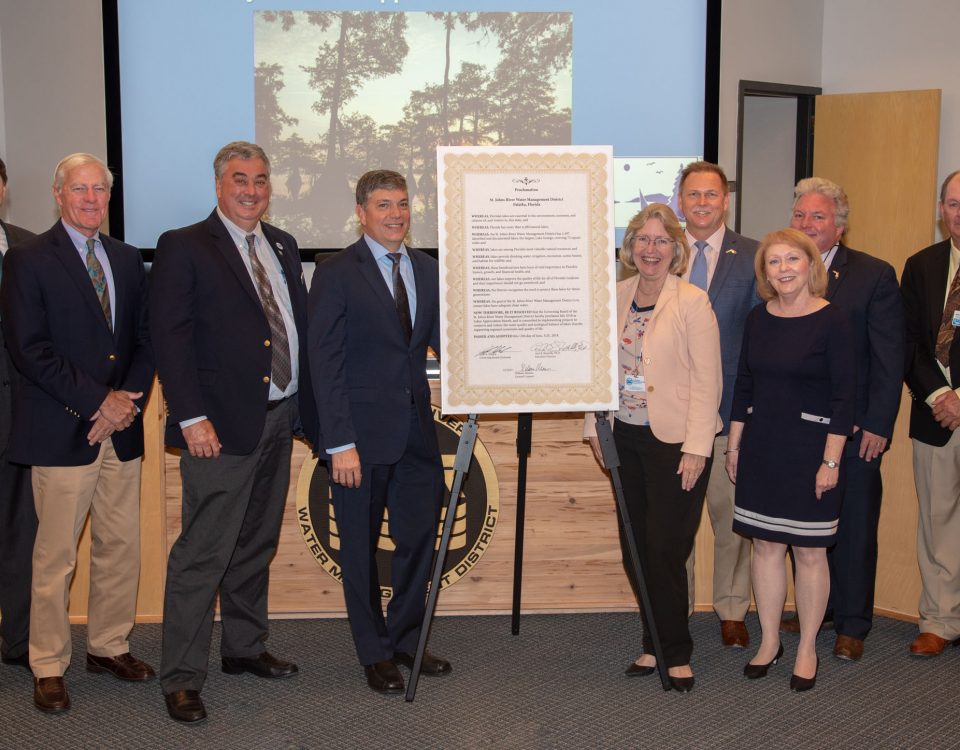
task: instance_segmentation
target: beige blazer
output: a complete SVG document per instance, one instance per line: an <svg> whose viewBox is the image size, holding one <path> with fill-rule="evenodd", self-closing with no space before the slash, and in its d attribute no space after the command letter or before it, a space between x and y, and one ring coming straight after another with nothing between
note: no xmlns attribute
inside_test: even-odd
<svg viewBox="0 0 960 750"><path fill-rule="evenodd" d="M682 452L707 457L711 455L715 436L722 428L719 410L722 388L722 378L719 329L707 293L672 274L667 277L644 334L643 361L650 426L656 439L669 443L682 443ZM635 275L617 284L617 331L622 335L640 278ZM584 437L596 436L595 416L589 413L585 416Z"/></svg>

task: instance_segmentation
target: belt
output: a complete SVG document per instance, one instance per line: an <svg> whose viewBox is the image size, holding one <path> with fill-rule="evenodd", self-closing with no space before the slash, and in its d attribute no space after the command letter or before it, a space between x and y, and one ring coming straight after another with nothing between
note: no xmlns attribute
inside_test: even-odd
<svg viewBox="0 0 960 750"><path fill-rule="evenodd" d="M268 401L267 410L268 412L273 410L290 400L294 396L290 396L285 398L276 400L272 400Z"/></svg>

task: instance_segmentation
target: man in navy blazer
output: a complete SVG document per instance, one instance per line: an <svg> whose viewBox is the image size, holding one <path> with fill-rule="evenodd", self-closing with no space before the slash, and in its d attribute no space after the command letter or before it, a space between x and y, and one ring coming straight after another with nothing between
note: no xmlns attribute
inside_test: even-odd
<svg viewBox="0 0 960 750"><path fill-rule="evenodd" d="M827 553L830 571L830 593L825 621L832 617L836 632L834 655L840 659L856 661L862 657L865 638L871 629L877 561L877 536L882 496L881 458L891 438L901 398L904 349L904 317L896 274L890 263L847 247L841 241L849 217L849 203L843 188L828 179L813 177L799 181L795 189L795 200L790 226L808 235L817 245L829 273L826 300L848 312L855 336L857 371L857 398L855 432L844 450L845 475L844 492L836 543ZM800 625L796 618L786 618L781 627L791 632Z"/></svg>
<svg viewBox="0 0 960 750"><path fill-rule="evenodd" d="M287 233L262 221L271 197L270 164L267 155L255 144L239 141L222 147L213 162L218 207L202 222L162 234L151 271L151 323L160 379L167 406L166 445L181 449L182 527L168 557L160 677L168 713L177 721L196 722L207 717L200 693L206 678L215 607L218 592L222 625L221 668L227 674L251 673L260 678L290 677L299 671L295 664L273 657L267 650L269 565L276 551L289 483L293 434L300 432L301 415L310 432L314 413L306 356L306 292L297 242Z"/></svg>
<svg viewBox="0 0 960 750"><path fill-rule="evenodd" d="M431 395L425 372L426 347L440 354L438 265L430 256L404 245L411 215L405 178L396 172L379 170L363 174L356 185L356 210L364 237L316 268L309 295L309 354L320 427L317 450L326 452L340 543L345 599L356 650L370 687L381 692L402 692L403 680L396 664L411 667L419 636L443 490L443 471L431 408ZM388 510L390 533L396 548L392 558L392 595L384 620L375 556L384 509ZM422 665L422 674L438 675L450 672L450 662L426 653Z"/></svg>
<svg viewBox="0 0 960 750"><path fill-rule="evenodd" d="M12 417L12 399L18 375L6 351L3 336L0 329L0 618L0 651L3 663L22 666L29 670L28 650L31 573L31 559L37 524L31 486L30 467L10 462L7 455ZM0 279L2 279L2 256L11 248L35 236L32 232L0 220ZM6 164L0 158L0 206L4 201L7 184Z"/></svg>
<svg viewBox="0 0 960 750"><path fill-rule="evenodd" d="M686 233L692 259L683 278L707 290L720 329L723 387L719 413L724 427L715 439L714 459L709 480L706 503L714 534L713 607L721 622L721 638L724 645L744 649L750 642L744 620L751 602L750 558L752 542L732 531L735 487L725 472L722 456L726 452L734 383L736 379L746 315L761 301L756 292L754 264L757 242L738 234L724 225L729 202L729 187L727 177L719 165L701 161L688 164L681 174L680 203L686 222ZM692 551L687 563L689 594L692 609L694 593L694 555ZM695 264L703 264L699 274L694 269Z"/></svg>
<svg viewBox="0 0 960 750"><path fill-rule="evenodd" d="M939 656L950 641L960 646L960 494L957 490L960 485L960 397L955 386L960 385L960 338L954 334L960 317L960 225L960 170L947 175L940 190L940 217L950 238L919 251L906 261L901 286L907 328L906 383L911 392L910 436L913 440L913 467L919 505L917 551L922 587L919 609L919 634L910 647L910 654L919 657Z"/></svg>
<svg viewBox="0 0 960 750"><path fill-rule="evenodd" d="M11 357L23 380L14 405L8 460L33 466L32 482L39 527L34 544L29 659L35 677L34 703L42 711L57 712L70 708L63 675L71 659L70 627L66 602L75 567L79 534L89 513L92 524L91 564L86 666L89 672L109 672L124 680L146 680L155 676L151 667L130 655L128 637L134 622L139 574L139 528L140 468L144 445L141 412L155 372L147 327L146 275L138 250L98 232L107 212L112 178L104 163L89 154L72 154L58 163L52 189L62 217L50 230L10 250L5 257L0 309L5 340Z"/></svg>

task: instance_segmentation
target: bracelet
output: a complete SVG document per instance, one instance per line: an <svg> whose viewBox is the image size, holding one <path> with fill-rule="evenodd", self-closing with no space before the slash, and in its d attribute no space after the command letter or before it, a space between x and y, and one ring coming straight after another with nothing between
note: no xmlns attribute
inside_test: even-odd
<svg viewBox="0 0 960 750"><path fill-rule="evenodd" d="M724 451L724 455L728 454L729 453L739 452L741 450L738 448L729 448Z"/></svg>

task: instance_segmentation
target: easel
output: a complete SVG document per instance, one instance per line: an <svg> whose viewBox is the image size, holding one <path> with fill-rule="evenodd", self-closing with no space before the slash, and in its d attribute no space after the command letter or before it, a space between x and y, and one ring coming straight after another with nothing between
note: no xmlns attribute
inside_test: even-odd
<svg viewBox="0 0 960 750"><path fill-rule="evenodd" d="M454 464L454 476L439 548L435 558L423 622L405 699L409 702L414 700L429 631L435 611L444 565L462 484L469 467L477 437L477 414L470 414L461 434ZM648 614L648 626L663 690L671 690L661 644L653 616L646 584L626 505L618 469L620 465L607 412L596 412L596 426L605 468L609 470L616 498L618 513L624 528L630 559L644 609ZM512 634L519 635L519 626L525 503L526 465L532 443L532 413L520 413L518 417L517 451L519 460L512 624Z"/></svg>

